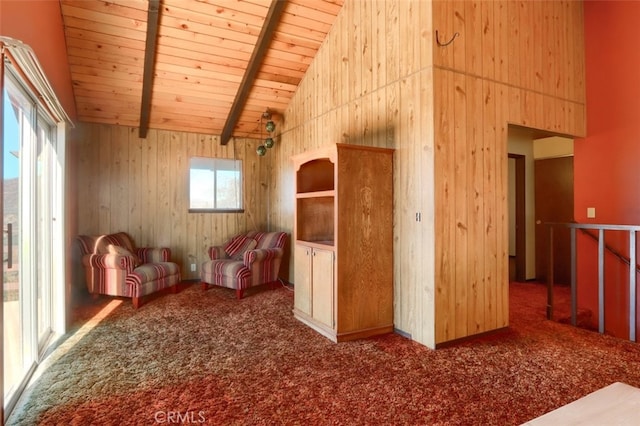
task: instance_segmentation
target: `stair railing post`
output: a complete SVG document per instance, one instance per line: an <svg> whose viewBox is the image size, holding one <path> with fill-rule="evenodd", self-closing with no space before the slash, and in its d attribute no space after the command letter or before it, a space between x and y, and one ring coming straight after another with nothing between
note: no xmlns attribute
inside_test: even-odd
<svg viewBox="0 0 640 426"><path fill-rule="evenodd" d="M576 244L576 228L572 226L570 230L571 246L571 324L576 327L577 319L577 267Z"/></svg>
<svg viewBox="0 0 640 426"><path fill-rule="evenodd" d="M630 259L629 270L629 339L634 342L636 341L636 278L637 270L636 272L637 264L636 241L636 230L629 230L629 255Z"/></svg>
<svg viewBox="0 0 640 426"><path fill-rule="evenodd" d="M554 259L553 246L554 234L553 225L551 224L547 226L549 226L549 257L547 287L547 319L552 320L553 318L553 303L554 305L553 297L554 275Z"/></svg>
<svg viewBox="0 0 640 426"><path fill-rule="evenodd" d="M604 240L604 229L598 229L598 304L599 326L599 332L604 333L605 316L604 307L604 251L605 247Z"/></svg>

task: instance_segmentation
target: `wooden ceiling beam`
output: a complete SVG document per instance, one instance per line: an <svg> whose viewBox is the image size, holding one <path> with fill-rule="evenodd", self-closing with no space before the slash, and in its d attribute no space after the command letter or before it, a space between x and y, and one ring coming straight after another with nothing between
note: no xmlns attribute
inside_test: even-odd
<svg viewBox="0 0 640 426"><path fill-rule="evenodd" d="M265 54L269 46L275 30L279 22L286 4L286 0L272 0L272 2L247 67L230 111L222 131L220 138L221 145L226 145L232 136L233 131L244 108L249 94L261 65Z"/></svg>
<svg viewBox="0 0 640 426"><path fill-rule="evenodd" d="M149 126L153 81L156 57L157 37L159 22L159 6L160 0L149 0L146 39L143 80L139 132L139 137L145 139Z"/></svg>

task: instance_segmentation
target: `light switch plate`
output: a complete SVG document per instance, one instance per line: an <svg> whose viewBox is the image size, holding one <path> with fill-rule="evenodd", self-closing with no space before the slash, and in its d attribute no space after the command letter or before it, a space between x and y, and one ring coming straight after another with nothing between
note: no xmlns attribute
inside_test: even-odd
<svg viewBox="0 0 640 426"><path fill-rule="evenodd" d="M596 214L595 207L588 207L587 210L587 218L592 219L596 217Z"/></svg>

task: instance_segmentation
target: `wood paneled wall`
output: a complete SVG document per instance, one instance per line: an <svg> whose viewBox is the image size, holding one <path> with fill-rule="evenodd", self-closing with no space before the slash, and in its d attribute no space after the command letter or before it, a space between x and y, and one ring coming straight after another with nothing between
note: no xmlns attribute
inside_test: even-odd
<svg viewBox="0 0 640 426"><path fill-rule="evenodd" d="M255 141L237 141L225 147L207 135L152 131L146 140L139 140L131 127L81 126L78 148L78 233L98 233L126 229L140 244L169 245L188 279L191 258L203 261L207 245L221 242L236 231L264 227L292 232L294 195L292 155L338 142L394 148L394 240L394 327L429 347L508 325L507 204L507 130L511 123L565 135L585 135L584 57L581 1L460 1L348 0L284 115L278 118L276 146L263 159L255 156ZM245 214L220 215L187 213L187 160L193 154L245 159ZM439 47L435 40L435 29L444 42L459 34L448 47ZM285 274L293 277L291 261Z"/></svg>
<svg viewBox="0 0 640 426"><path fill-rule="evenodd" d="M132 236L137 246L168 247L172 249L172 260L179 264L184 279L198 279L201 263L208 258L206 252L209 246L222 243L232 235L252 229L267 229L269 190L267 180L270 156L258 157L255 150L258 140L235 140L224 146L220 145L218 138L203 134L150 130L146 139L138 138L138 128L95 124L80 124L73 132L73 154L76 164L73 176L77 202L77 233L93 235L121 231L125 231ZM188 213L189 189L188 185L189 159L194 156L242 159L244 176L244 213ZM197 263L197 272L190 272L191 263Z"/></svg>
<svg viewBox="0 0 640 426"><path fill-rule="evenodd" d="M584 60L582 18L582 2L569 1L460 1L348 0L282 119L270 183L273 193L270 210L275 226L291 230L293 222L293 172L290 156L325 145L342 142L394 148L394 315L395 327L428 346L503 327L508 324L507 203L507 131L510 124L535 128L559 134L580 136L585 134ZM435 29L443 42L458 34L452 43L442 48L435 42Z"/></svg>
<svg viewBox="0 0 640 426"><path fill-rule="evenodd" d="M424 1L347 1L292 101L283 118L281 140L276 152L272 182L275 198L271 211L274 225L290 230L293 225L293 204L294 200L292 155L338 142L394 148L394 193L389 195L394 201L394 320L397 329L428 345L433 345L434 335L434 199L433 160L434 132L431 3ZM416 213L421 214L421 222L416 221Z"/></svg>
<svg viewBox="0 0 640 426"><path fill-rule="evenodd" d="M507 134L509 125L517 125L565 135L581 136L585 135L584 44L582 3L573 1L462 1L458 2L438 1L434 3L434 28L445 43L458 34L448 46L434 46L435 79L436 257L436 344L508 326L508 297Z"/></svg>

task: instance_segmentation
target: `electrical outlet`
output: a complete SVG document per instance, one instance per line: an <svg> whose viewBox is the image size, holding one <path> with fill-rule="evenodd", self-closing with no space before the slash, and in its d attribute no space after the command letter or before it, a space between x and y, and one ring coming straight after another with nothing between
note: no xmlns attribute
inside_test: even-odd
<svg viewBox="0 0 640 426"><path fill-rule="evenodd" d="M196 265L197 264L193 263L191 265L191 272L195 272L196 270Z"/></svg>

